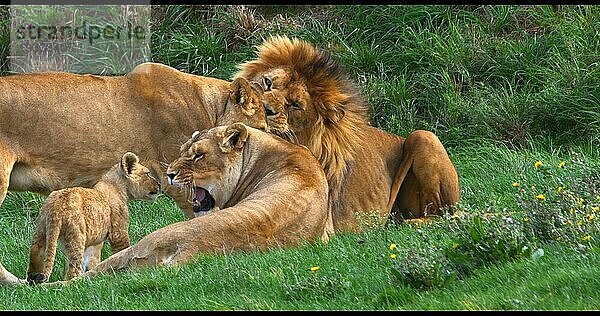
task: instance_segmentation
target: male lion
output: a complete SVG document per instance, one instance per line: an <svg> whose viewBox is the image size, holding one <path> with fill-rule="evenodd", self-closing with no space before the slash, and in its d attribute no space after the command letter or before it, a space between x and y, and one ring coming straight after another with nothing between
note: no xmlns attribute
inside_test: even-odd
<svg viewBox="0 0 600 316"><path fill-rule="evenodd" d="M265 250L270 248L296 246L319 238L326 243L333 228L328 207L327 180L319 163L307 148L288 142L279 137L247 126L241 123L236 123L229 126L216 127L204 132L194 133L192 138L181 147L181 156L169 165L167 172L169 179L174 186L181 188L192 199L200 199L199 203L207 203L220 209L184 222L174 223L157 230L144 237L137 243L111 256L82 276L90 276L100 273L144 266L178 265L192 261L201 253L221 253L225 251L254 250Z"/></svg>
<svg viewBox="0 0 600 316"><path fill-rule="evenodd" d="M367 105L358 89L341 67L330 55L301 40L284 37L273 37L258 47L257 58L241 64L235 78L243 77L262 84L266 93L263 97L267 111L270 130L308 147L322 164L329 183L330 208L332 212L335 231L358 231L362 229L354 213L377 211L382 222L386 222L389 212L395 212L397 217L410 218L440 214L443 207L455 204L460 196L457 172L440 140L432 132L421 130L414 131L406 139L371 126L369 122Z"/></svg>
<svg viewBox="0 0 600 316"><path fill-rule="evenodd" d="M189 138L189 133L239 121L258 128L266 128L263 105L259 102L261 91L255 91L246 80L229 81L183 73L171 67L154 63L143 63L127 75L113 77L53 72L13 75L0 78L0 206L8 191L30 191L46 194L59 189L76 186L92 187L125 151L134 151L147 162L153 176L160 181L167 194L173 197L179 206L188 217L193 217L192 205L179 192L166 185L165 167L159 162L169 162L177 157L179 144ZM14 283L18 280L0 264L0 283Z"/></svg>
<svg viewBox="0 0 600 316"><path fill-rule="evenodd" d="M119 163L115 164L96 184L93 188L74 187L53 191L45 201L41 209L30 252L27 278L30 283L42 283L49 279L52 273L58 241L63 242L68 261L65 279L70 279L98 265L104 241L108 238L113 254L130 246L128 227L129 219L128 199L154 199L158 196L160 188L158 181L152 176L148 168L141 164L137 155L128 151L122 157Z"/></svg>

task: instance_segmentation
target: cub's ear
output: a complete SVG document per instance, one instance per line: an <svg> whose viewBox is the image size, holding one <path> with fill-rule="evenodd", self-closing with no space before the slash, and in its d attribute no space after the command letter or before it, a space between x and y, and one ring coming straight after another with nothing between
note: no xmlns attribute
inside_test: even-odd
<svg viewBox="0 0 600 316"><path fill-rule="evenodd" d="M127 152L122 156L121 163L121 168L125 175L130 176L133 171L134 166L139 163L139 159L137 155L133 153L129 152Z"/></svg>
<svg viewBox="0 0 600 316"><path fill-rule="evenodd" d="M246 109L251 108L252 104L252 89L249 81L245 78L239 77L234 80L230 85L230 101Z"/></svg>
<svg viewBox="0 0 600 316"><path fill-rule="evenodd" d="M247 140L248 136L248 131L247 126L242 123L235 123L229 126L228 126L224 134L221 144L221 148L228 152L231 148L242 149L244 145Z"/></svg>

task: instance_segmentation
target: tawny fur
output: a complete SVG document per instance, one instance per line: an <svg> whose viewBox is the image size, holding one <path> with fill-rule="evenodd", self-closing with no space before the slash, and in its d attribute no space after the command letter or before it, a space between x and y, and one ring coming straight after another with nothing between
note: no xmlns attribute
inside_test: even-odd
<svg viewBox="0 0 600 316"><path fill-rule="evenodd" d="M225 251L264 250L280 247L290 247L317 240L327 242L333 229L332 220L327 208L327 181L323 171L315 157L305 148L288 142L276 136L237 123L230 126L217 127L196 135L182 147L181 156L170 164L168 171L173 177L173 184L185 192L192 187L218 187L213 192L216 204L221 210L183 222L174 223L149 234L130 247L109 257L83 276L88 276L111 271L117 271L144 266L177 265L193 261L200 253L221 253ZM195 154L205 154L200 158Z"/></svg>
<svg viewBox="0 0 600 316"><path fill-rule="evenodd" d="M242 77L262 83L266 93L263 99L268 103L270 98L279 102L280 111L287 116L287 129L278 129L273 125L282 122L275 114L271 115L269 126L271 130L283 136L290 135L301 144L306 145L319 160L325 171L329 184L330 208L332 212L335 231L362 231L360 214L375 212L379 215L379 221L385 223L391 211L401 218L409 218L440 214L443 207L455 204L460 196L457 172L441 142L432 132L418 130L410 134L406 139L373 127L369 123L366 102L355 85L344 72L340 65L325 52L302 40L283 37L273 37L258 47L257 58L239 65L239 71L233 78ZM281 95L276 97L268 96L269 92Z"/></svg>
<svg viewBox="0 0 600 316"><path fill-rule="evenodd" d="M41 209L30 252L27 278L29 282L36 283L46 282L52 273L58 242L63 243L67 261L65 280L82 274L85 270L93 269L100 261L102 247L105 240L110 242L112 252L115 253L130 246L128 229L129 217L128 201L132 199L155 199L160 189L158 181L152 177L147 167L139 163L139 158L134 154L129 152L123 155L122 160L111 168L93 188L71 187L52 192L46 200ZM88 257L84 257L84 251Z"/></svg>
<svg viewBox="0 0 600 316"><path fill-rule="evenodd" d="M0 206L8 191L30 191L46 194L63 188L77 186L92 187L125 151L136 152L142 161L148 161L148 167L187 216L193 217L192 207L178 191L166 186L165 168L161 163L167 164L178 156L180 144L188 139L191 132L240 121L258 128L266 128L263 108L259 101L259 96L245 80L228 81L184 73L162 64L144 63L125 76L100 76L53 72L15 75L0 77ZM14 276L1 267L0 283L13 283Z"/></svg>

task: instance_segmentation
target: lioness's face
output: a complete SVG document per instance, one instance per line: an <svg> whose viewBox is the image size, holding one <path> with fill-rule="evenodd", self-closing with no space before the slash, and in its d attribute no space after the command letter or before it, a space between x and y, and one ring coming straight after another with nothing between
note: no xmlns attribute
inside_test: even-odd
<svg viewBox="0 0 600 316"><path fill-rule="evenodd" d="M246 140L247 133L242 135L243 131L227 126L219 126L203 132L195 132L189 140L181 146L180 156L169 165L167 172L169 183L184 191L193 205L194 218L222 208L228 202L235 190L236 185L240 177L242 164L242 148ZM230 126L245 126L238 123Z"/></svg>
<svg viewBox="0 0 600 316"><path fill-rule="evenodd" d="M295 74L285 67L272 69L251 76L250 80L259 83L264 91L263 100L269 131L279 135L291 141L302 143L309 139L311 122L315 122L319 116L314 106L310 106L312 101L305 83Z"/></svg>
<svg viewBox="0 0 600 316"><path fill-rule="evenodd" d="M265 110L269 132L273 133L293 142L297 141L293 132L290 128L288 122L288 108L286 98L277 90L272 90L264 93L262 102Z"/></svg>
<svg viewBox="0 0 600 316"><path fill-rule="evenodd" d="M267 129L265 110L261 101L264 92L262 88L259 84L254 84L243 78L237 78L230 84L229 93L229 97L226 105L225 112L216 125L227 125L240 122L246 125L266 131Z"/></svg>

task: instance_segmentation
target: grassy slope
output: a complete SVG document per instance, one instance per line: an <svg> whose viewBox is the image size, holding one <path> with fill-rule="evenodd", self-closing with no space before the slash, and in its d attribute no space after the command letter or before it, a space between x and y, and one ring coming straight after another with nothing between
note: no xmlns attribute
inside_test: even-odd
<svg viewBox="0 0 600 316"><path fill-rule="evenodd" d="M403 135L419 127L434 130L447 146L461 176L462 205L469 210L503 211L517 209L517 203L510 184L522 175L529 176L527 169L538 159L553 164L570 158L570 150L583 151L588 162L597 164L598 106L597 46L598 7L563 7L557 14L548 7L457 7L439 6L377 7L257 8L259 14L222 7L207 12L203 6L193 9L182 7L168 7L153 37L153 60L199 74L229 79L238 63L253 57L253 47L270 34L297 35L331 51L350 71L372 103L373 124ZM336 236L330 244L259 253L200 257L197 263L181 268L141 271L116 277L107 276L63 288L0 288L0 309L297 309L302 310L389 309L598 309L597 253L582 255L556 246L545 246L546 254L541 259L503 263L475 271L471 276L446 288L429 291L416 290L392 281L388 245L395 242L405 252L418 248L450 246L449 232L443 223L417 228L406 225L373 230L365 234ZM21 277L25 274L29 244L41 198L35 194L10 194L0 209L1 253L3 265ZM131 236L134 242L156 228L184 218L169 199L162 199L156 204L132 202ZM308 271L311 266L321 266L317 272Z"/></svg>

